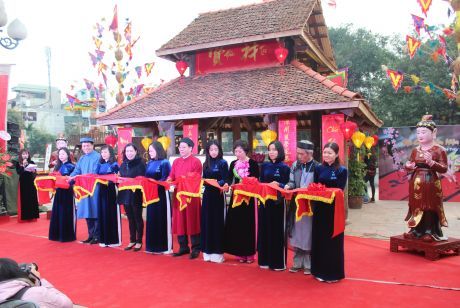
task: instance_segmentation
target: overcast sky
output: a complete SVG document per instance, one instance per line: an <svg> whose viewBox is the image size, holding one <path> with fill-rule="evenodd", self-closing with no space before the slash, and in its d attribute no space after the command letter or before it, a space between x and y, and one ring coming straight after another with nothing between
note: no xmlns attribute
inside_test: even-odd
<svg viewBox="0 0 460 308"><path fill-rule="evenodd" d="M80 81L84 78L95 80L97 78L87 53L95 48L92 39L94 32L93 26L103 18L107 27L112 18L114 5L118 4L119 27L124 26L125 19L129 18L133 23L133 37L141 36L134 50L134 57L131 63L132 67L154 61L156 64L149 78L142 80L147 83L157 83L160 79L169 80L178 76L174 63L155 58L155 50L187 26L199 13L259 2L258 0L177 0L161 1L126 0L4 0L9 22L18 17L28 28L28 37L13 52L0 47L0 63L14 63L10 79L10 88L20 83L48 85L48 74L45 53L45 47L49 46L51 50L51 83L65 93L76 80ZM397 33L403 36L413 30L411 14L423 16L416 0L336 0L337 7L333 8L328 5L329 0L322 0L327 26L336 26L349 23L359 27L365 27L376 33L389 34ZM447 12L448 4L442 0L434 0L428 15L430 24L447 24Z"/></svg>

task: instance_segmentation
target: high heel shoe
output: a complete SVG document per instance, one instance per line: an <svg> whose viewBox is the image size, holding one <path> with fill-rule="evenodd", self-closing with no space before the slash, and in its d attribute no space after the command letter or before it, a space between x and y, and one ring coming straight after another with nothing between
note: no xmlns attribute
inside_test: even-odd
<svg viewBox="0 0 460 308"><path fill-rule="evenodd" d="M135 243L129 243L127 247L124 248L125 252L126 251L133 249L133 247L137 244Z"/></svg>
<svg viewBox="0 0 460 308"><path fill-rule="evenodd" d="M142 248L142 243L136 243L133 250L135 252L140 251ZM137 245L141 245L139 246L137 248Z"/></svg>

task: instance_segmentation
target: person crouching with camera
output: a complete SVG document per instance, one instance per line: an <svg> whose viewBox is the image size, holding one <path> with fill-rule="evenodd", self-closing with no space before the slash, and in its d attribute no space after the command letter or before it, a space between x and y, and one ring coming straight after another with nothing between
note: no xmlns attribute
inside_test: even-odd
<svg viewBox="0 0 460 308"><path fill-rule="evenodd" d="M50 283L46 279L40 278L37 265L33 263L18 264L16 261L8 258L0 258L0 307L3 303L18 300L32 302L41 307L58 307L60 308L73 307L72 301L63 293L58 290Z"/></svg>

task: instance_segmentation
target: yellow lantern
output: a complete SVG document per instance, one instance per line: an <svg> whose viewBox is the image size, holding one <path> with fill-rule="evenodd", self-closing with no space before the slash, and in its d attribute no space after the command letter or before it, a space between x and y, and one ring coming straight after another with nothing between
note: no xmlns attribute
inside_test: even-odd
<svg viewBox="0 0 460 308"><path fill-rule="evenodd" d="M353 133L352 137L352 141L356 148L360 149L362 145L366 137L367 136L363 133L359 131L357 131Z"/></svg>
<svg viewBox="0 0 460 308"><path fill-rule="evenodd" d="M144 137L141 141L141 143L143 147L145 150L146 151L147 151L149 146L152 142L152 139L148 137Z"/></svg>
<svg viewBox="0 0 460 308"><path fill-rule="evenodd" d="M256 147L260 144L259 143L257 139L253 139L253 146L252 144L253 148L253 149L258 148Z"/></svg>
<svg viewBox="0 0 460 308"><path fill-rule="evenodd" d="M364 143L365 147L369 150L371 149L374 143L374 138L371 136L367 136L364 141Z"/></svg>
<svg viewBox="0 0 460 308"><path fill-rule="evenodd" d="M171 139L170 138L166 136L162 136L157 139L158 142L160 142L165 150L166 151L171 143Z"/></svg>
<svg viewBox="0 0 460 308"><path fill-rule="evenodd" d="M267 147L272 141L276 140L277 136L277 133L274 131L270 130L266 130L261 133L262 140Z"/></svg>

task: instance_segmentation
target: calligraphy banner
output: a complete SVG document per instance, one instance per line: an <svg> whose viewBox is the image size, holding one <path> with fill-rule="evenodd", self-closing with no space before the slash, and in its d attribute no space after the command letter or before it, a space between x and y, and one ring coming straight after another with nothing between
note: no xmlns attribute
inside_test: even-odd
<svg viewBox="0 0 460 308"><path fill-rule="evenodd" d="M118 134L117 146L118 152L118 162L120 166L123 160L123 151L125 147L127 144L132 142L133 133L133 129L131 128L118 128L117 132Z"/></svg>
<svg viewBox="0 0 460 308"><path fill-rule="evenodd" d="M323 147L326 143L333 142L337 143L339 146L339 157L342 163L345 161L344 152L344 146L345 146L343 134L340 129L340 124L344 123L344 114L332 114L330 115L322 115L322 145Z"/></svg>
<svg viewBox="0 0 460 308"><path fill-rule="evenodd" d="M196 120L189 120L183 122L183 138L187 137L191 139L194 143L193 152L192 150L193 155L198 153L198 121Z"/></svg>
<svg viewBox="0 0 460 308"><path fill-rule="evenodd" d="M297 119L296 114L289 114L287 115L283 115L279 116L278 125L278 139L283 145L285 152L285 158L286 156L285 162L290 166L296 161L297 125Z"/></svg>
<svg viewBox="0 0 460 308"><path fill-rule="evenodd" d="M255 42L250 43L214 48L199 52L196 53L196 74L200 75L212 72L230 71L244 67L257 67L278 65L275 53L275 49L279 47L279 43L274 40L269 40L265 41Z"/></svg>

